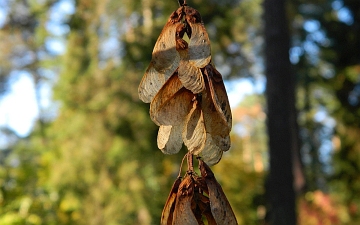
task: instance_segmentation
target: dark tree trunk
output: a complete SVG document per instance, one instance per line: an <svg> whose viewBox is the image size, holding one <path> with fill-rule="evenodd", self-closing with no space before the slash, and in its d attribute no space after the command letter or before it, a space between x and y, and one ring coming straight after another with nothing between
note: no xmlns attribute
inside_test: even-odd
<svg viewBox="0 0 360 225"><path fill-rule="evenodd" d="M290 41L284 0L264 0L265 18L265 40L266 72L267 82L266 86L267 106L267 126L269 138L270 164L270 171L266 182L267 210L266 223L273 225L296 225L295 200L293 166L293 154L298 147L295 102L295 80L291 68L289 56Z"/></svg>

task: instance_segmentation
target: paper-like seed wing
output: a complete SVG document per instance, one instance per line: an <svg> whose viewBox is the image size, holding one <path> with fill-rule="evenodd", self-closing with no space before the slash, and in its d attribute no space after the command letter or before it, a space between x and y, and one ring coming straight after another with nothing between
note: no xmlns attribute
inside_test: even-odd
<svg viewBox="0 0 360 225"><path fill-rule="evenodd" d="M154 68L158 71L163 71L170 68L179 58L178 54L176 50L176 28L181 22L182 14L181 9L177 9L179 10L173 12L165 25L158 38L155 44L152 55L152 60Z"/></svg>
<svg viewBox="0 0 360 225"><path fill-rule="evenodd" d="M232 126L232 119L231 110L226 90L223 81L221 74L210 64L209 64L205 67L204 72L204 74L206 77L207 82L209 86L208 89L210 90L211 98L216 110L227 124L229 130L231 130Z"/></svg>
<svg viewBox="0 0 360 225"><path fill-rule="evenodd" d="M139 99L146 103L150 103L158 91L166 81L165 74L161 73L160 73L154 68L152 63L151 62L145 73L138 88Z"/></svg>
<svg viewBox="0 0 360 225"><path fill-rule="evenodd" d="M202 160L199 160L199 167L202 177L204 177L209 190L209 194L210 206L212 214L217 223L217 224L238 225L237 221L233 211L220 185L217 181L214 175L209 166L205 164Z"/></svg>
<svg viewBox="0 0 360 225"><path fill-rule="evenodd" d="M198 205L197 206L197 202L195 202L195 198L192 203L192 210L197 221L197 224L200 225L205 225L202 218L202 213ZM196 191L195 194L196 196Z"/></svg>
<svg viewBox="0 0 360 225"><path fill-rule="evenodd" d="M196 94L201 93L204 89L205 88L204 79L200 69L192 65L188 60L184 59L182 59L179 64L178 75L179 73L179 78L182 83L186 89L190 90L192 93Z"/></svg>
<svg viewBox="0 0 360 225"><path fill-rule="evenodd" d="M179 187L177 195L175 209L173 219L173 225L194 225L198 224L198 223L194 214L191 208L192 203L194 195L194 182L191 177L192 176L188 176L184 178Z"/></svg>
<svg viewBox="0 0 360 225"><path fill-rule="evenodd" d="M177 27L176 44L176 48L179 53L180 57L180 59L178 71L178 75L180 80L186 89L190 90L191 91L195 94L199 93L203 91L205 87L204 84L204 79L202 74L200 68L195 65L191 62L188 60L190 59L189 52L188 44L182 39L182 37L187 27L183 24L179 24Z"/></svg>
<svg viewBox="0 0 360 225"><path fill-rule="evenodd" d="M188 90L184 88L182 88L171 98L169 99L161 105L158 109L158 110L153 113L151 113L151 118L156 124L161 125L178 125L183 122L190 110L193 97L193 94Z"/></svg>
<svg viewBox="0 0 360 225"><path fill-rule="evenodd" d="M161 225L172 225L174 209L175 209L176 199L179 186L181 182L181 177L178 177L174 182L168 197L162 212L161 221Z"/></svg>
<svg viewBox="0 0 360 225"><path fill-rule="evenodd" d="M222 157L223 151L217 144L214 140L209 133L207 133L205 146L204 147L202 151L201 151L199 155L202 159L205 162L209 165L214 165L218 163L221 159Z"/></svg>
<svg viewBox="0 0 360 225"><path fill-rule="evenodd" d="M161 106L167 101L174 97L174 96L183 86L177 76L177 72L175 71L174 75L168 79L162 87L157 93L153 100L151 101L150 108L150 116L157 125L164 125L155 121L153 118L156 118L157 114L160 109Z"/></svg>
<svg viewBox="0 0 360 225"><path fill-rule="evenodd" d="M211 212L210 206L210 202L209 198L200 193L195 193L195 194L199 208L202 213L206 218L208 222L208 225L217 225L217 224Z"/></svg>
<svg viewBox="0 0 360 225"><path fill-rule="evenodd" d="M213 95L211 92L210 83L207 78L205 81L206 86L206 90L202 94L202 102L201 107L203 112L204 118L205 127L207 134L209 137L208 143L209 142L216 146L210 146L212 144L208 144L212 150L213 151L218 152L220 148L220 150L225 151L229 150L230 146L230 139L229 137L230 129L224 115L221 110L221 107L215 105L212 97ZM205 160L208 163L210 158L209 155L213 155L214 152L210 152L210 148L205 150L207 151L201 154L206 155ZM217 152L216 155L221 156Z"/></svg>
<svg viewBox="0 0 360 225"><path fill-rule="evenodd" d="M222 111L218 111L219 106L215 105L213 101L210 85L210 82L206 81L205 83L206 85L206 89L202 94L202 105L201 105L204 117L206 132L210 133L213 136L218 136L225 137L229 134L230 130L230 129Z"/></svg>
<svg viewBox="0 0 360 225"><path fill-rule="evenodd" d="M231 145L231 142L230 137L228 134L226 137L222 137L217 135L211 135L213 141L216 145L219 148L223 151L226 151L230 149Z"/></svg>
<svg viewBox="0 0 360 225"><path fill-rule="evenodd" d="M206 134L203 117L200 104L196 99L193 103L193 106L188 115L185 121L182 136L184 143L187 147L189 152L196 155L200 153L203 149L205 145L206 138Z"/></svg>
<svg viewBox="0 0 360 225"><path fill-rule="evenodd" d="M192 105L192 100L194 96L192 93L183 87L178 77L175 73L163 86L156 95L150 105L150 116L153 121L158 125L178 125L183 121L190 110Z"/></svg>
<svg viewBox="0 0 360 225"><path fill-rule="evenodd" d="M182 10L178 9L178 10L173 12L167 22L159 36L155 44L152 55L152 59L144 75L138 88L139 97L142 101L147 103L151 102L154 97L158 91L162 86L167 79L172 75L179 65L180 57L176 49L176 42L175 38L177 25L180 23L182 16Z"/></svg>
<svg viewBox="0 0 360 225"><path fill-rule="evenodd" d="M162 124L159 128L157 139L157 144L159 149L165 154L175 154L179 152L181 148L183 143L182 136L183 125L182 124L173 126L169 125L167 126L163 125Z"/></svg>
<svg viewBox="0 0 360 225"><path fill-rule="evenodd" d="M187 22L191 28L191 34L189 34L190 39L189 46L189 60L192 64L198 68L202 68L209 64L211 57L210 39L209 38L206 30L203 23L200 13L196 10L190 7L186 6L185 9L185 17Z"/></svg>

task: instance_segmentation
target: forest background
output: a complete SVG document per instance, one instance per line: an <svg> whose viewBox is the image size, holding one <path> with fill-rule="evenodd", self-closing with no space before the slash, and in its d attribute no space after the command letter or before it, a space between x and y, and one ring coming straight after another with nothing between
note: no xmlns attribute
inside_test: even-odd
<svg viewBox="0 0 360 225"><path fill-rule="evenodd" d="M170 13L178 7L177 1L133 0L106 0L102 1L82 0L10 0L0 2L1 13L0 36L0 94L4 99L10 91L13 83L25 76L33 82L38 110L35 123L29 135L22 136L5 124L1 127L0 172L0 224L159 224L161 212L172 183L176 178L182 155L163 155L156 147L157 128L148 117L148 105L138 100L137 87L150 60L153 46ZM360 0L297 0L293 1L274 1L275 4L285 5L290 44L288 56L292 71L289 80L293 77L297 120L296 135L299 139L298 149L299 161L294 160L294 175L298 224L360 224L360 216ZM194 0L187 3L200 11L210 37L214 64L224 77L229 93L238 93L237 105L232 105L234 122L231 149L213 169L229 200L240 224L261 224L265 219L267 204L264 184L269 171L269 143L266 126L267 114L265 88L265 29L264 12L267 6L260 0ZM240 81L252 84L254 92L243 97L234 84ZM28 111L22 111L24 118ZM51 102L45 101L50 95Z"/></svg>

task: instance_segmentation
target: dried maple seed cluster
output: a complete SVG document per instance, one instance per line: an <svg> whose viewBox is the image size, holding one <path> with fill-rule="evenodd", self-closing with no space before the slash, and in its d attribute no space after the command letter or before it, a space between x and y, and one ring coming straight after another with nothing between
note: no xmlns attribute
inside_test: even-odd
<svg viewBox="0 0 360 225"><path fill-rule="evenodd" d="M159 148L166 154L173 154L178 153L184 143L190 153L199 156L209 165L213 165L219 162L224 151L230 149L230 140L229 135L232 125L231 110L221 74L215 68L211 62L211 56L210 41L202 20L198 11L184 4L171 14L158 39L153 50L151 62L146 71L138 89L140 100L150 104L150 117L159 127L157 142ZM189 42L183 40L185 33L189 38Z"/></svg>
<svg viewBox="0 0 360 225"><path fill-rule="evenodd" d="M236 218L226 197L220 185L215 178L214 174L210 169L208 165L201 160L199 160L199 167L201 174L201 178L190 168L184 178L178 177L174 183L163 210L161 220L161 225L189 225L204 224L203 217L205 217L208 225L230 225L237 224Z"/></svg>

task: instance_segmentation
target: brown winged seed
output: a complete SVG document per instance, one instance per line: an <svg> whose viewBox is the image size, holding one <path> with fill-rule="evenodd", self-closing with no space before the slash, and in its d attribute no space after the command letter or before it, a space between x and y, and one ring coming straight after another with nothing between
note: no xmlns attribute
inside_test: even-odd
<svg viewBox="0 0 360 225"><path fill-rule="evenodd" d="M138 89L140 99L145 102L150 102L150 118L160 127L157 140L158 146L165 154L174 154L180 151L183 142L190 153L201 156L206 163L210 165L218 163L222 157L223 151L227 151L230 147L230 139L229 134L232 127L231 111L225 87L221 75L211 63L211 56L210 41L199 12L187 5L183 5L171 14L158 39L153 50L151 62L144 75ZM189 38L189 44L182 38L186 33Z"/></svg>

